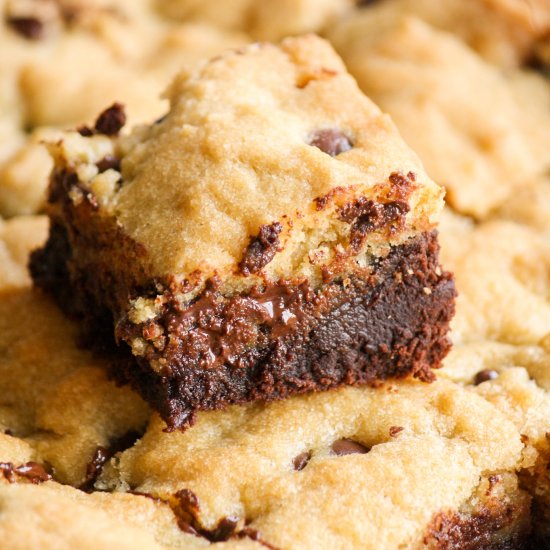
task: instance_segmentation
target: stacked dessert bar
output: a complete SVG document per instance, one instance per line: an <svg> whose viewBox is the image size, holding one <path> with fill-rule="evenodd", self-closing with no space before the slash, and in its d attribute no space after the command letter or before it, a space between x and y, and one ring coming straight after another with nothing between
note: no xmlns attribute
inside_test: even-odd
<svg viewBox="0 0 550 550"><path fill-rule="evenodd" d="M550 539L550 231L549 216L550 84L545 76L550 12L544 0L518 4L504 0L389 0L369 3L346 0L0 0L0 214L0 310L0 548L167 548L273 549L324 548L544 549Z"/></svg>
<svg viewBox="0 0 550 550"><path fill-rule="evenodd" d="M170 428L183 428L191 422L195 412L248 401L281 399L297 393L413 375L428 382L450 347L447 333L455 296L452 277L440 268L435 228L443 203L443 190L429 179L415 155L403 143L391 121L361 93L328 43L311 36L283 41L280 47L267 44L255 45L217 57L192 76L176 79L170 90L171 110L154 124L118 138L125 118L119 104L102 113L94 127L67 134L51 148L55 162L48 198L51 229L47 244L33 255L30 267L37 285L53 293L66 312L78 315L94 334L116 340L125 360L113 366L116 376L132 384L150 404L160 412Z"/></svg>

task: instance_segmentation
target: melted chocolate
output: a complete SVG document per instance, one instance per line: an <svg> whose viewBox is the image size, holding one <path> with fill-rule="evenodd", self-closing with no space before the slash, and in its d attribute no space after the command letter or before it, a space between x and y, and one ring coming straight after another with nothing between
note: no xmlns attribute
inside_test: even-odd
<svg viewBox="0 0 550 550"><path fill-rule="evenodd" d="M10 462L0 462L0 472L9 483L15 483L18 477L24 478L34 484L39 484L52 479L52 477L45 469L43 465L31 461L16 467Z"/></svg>
<svg viewBox="0 0 550 550"><path fill-rule="evenodd" d="M135 431L130 431L121 437L114 439L111 443L108 448L102 446L98 446L86 468L86 475L84 481L79 488L84 491L89 492L93 490L95 482L100 475L106 462L116 454L125 450L133 446L142 434Z"/></svg>
<svg viewBox="0 0 550 550"><path fill-rule="evenodd" d="M107 155L96 164L100 174L110 169L112 169L120 171L120 159L119 159L112 155Z"/></svg>
<svg viewBox="0 0 550 550"><path fill-rule="evenodd" d="M390 437L394 437L404 430L404 427L398 426L391 426L389 430L389 433Z"/></svg>

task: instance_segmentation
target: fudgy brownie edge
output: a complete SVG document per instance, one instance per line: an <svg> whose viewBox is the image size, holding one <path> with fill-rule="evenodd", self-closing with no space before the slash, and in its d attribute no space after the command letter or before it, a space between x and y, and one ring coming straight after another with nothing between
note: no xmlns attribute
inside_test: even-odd
<svg viewBox="0 0 550 550"><path fill-rule="evenodd" d="M112 368L117 380L131 384L162 416L170 429L181 429L191 424L196 411L259 400L268 401L286 398L293 394L330 389L344 384L358 385L411 375L428 382L451 346L446 332L454 312L455 289L452 275L441 271L438 261L437 233L429 232L393 248L385 258L379 258L371 267L369 276L336 280L314 291L306 282L280 282L249 294L225 298L218 294L214 283L185 310L170 306L155 323L166 331L166 344L142 357L134 357L126 344L136 337L136 329L146 333L151 327L123 323L118 325L117 338L125 352ZM113 323L100 297L93 296L88 287L69 290L87 279L71 274L67 237L61 228L54 226L47 248L32 255L31 268L36 283L53 293L65 311L81 316L92 333L104 336ZM276 303L280 313L268 319L250 316L251 308L264 313L266 302ZM255 345L248 348L241 335L255 329ZM155 360L168 367L157 370L150 368ZM82 296L88 296L89 304L82 304ZM209 355L213 357L212 363L204 362ZM58 268L68 263L68 269Z"/></svg>

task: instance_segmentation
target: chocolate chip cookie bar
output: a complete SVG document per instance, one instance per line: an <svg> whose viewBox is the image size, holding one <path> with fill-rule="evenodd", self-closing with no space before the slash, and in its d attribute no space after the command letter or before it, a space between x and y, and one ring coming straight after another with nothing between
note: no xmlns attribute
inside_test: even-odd
<svg viewBox="0 0 550 550"><path fill-rule="evenodd" d="M139 127L127 136L118 136L125 119L120 105L113 105L99 117L94 127L67 134L50 148L56 161L49 192L50 237L46 245L32 256L31 269L36 285L52 292L65 310L81 317L91 334L115 337L122 356L113 369L117 378L131 383L161 414L171 429L188 426L197 409L216 409L231 403L279 399L298 393L409 375L428 381L450 346L446 333L455 306L452 276L439 268L436 228L444 191L428 178L416 156L407 148L388 117L362 95L331 47L318 37L286 39L281 46L258 44L217 57L197 72L178 76L169 90L171 111L152 125Z"/></svg>
<svg viewBox="0 0 550 550"><path fill-rule="evenodd" d="M345 388L269 403L199 413L197 423L185 432L165 433L163 421L155 415L141 441L107 465L96 485L97 489L133 492L171 503L178 518L206 538L224 525L227 540L253 533L270 548L363 548L367 549L424 548L434 549L465 548L472 549L523 548L530 529L531 496L520 486L515 468L521 469L523 445L519 430L506 414L472 390L442 379L430 384L404 380L374 388Z"/></svg>

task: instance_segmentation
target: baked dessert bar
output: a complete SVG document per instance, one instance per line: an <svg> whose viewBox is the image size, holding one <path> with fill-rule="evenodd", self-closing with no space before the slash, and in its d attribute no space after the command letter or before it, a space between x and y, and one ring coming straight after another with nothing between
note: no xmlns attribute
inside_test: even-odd
<svg viewBox="0 0 550 550"><path fill-rule="evenodd" d="M362 95L329 44L314 36L285 40L280 47L260 43L216 58L197 72L178 76L169 91L171 111L155 124L136 128L129 136L117 137L125 118L120 105L113 105L98 118L95 128L69 133L51 147L55 162L49 194L50 236L46 245L32 256L31 269L36 285L52 292L65 310L81 316L91 333L114 335L124 353L113 369L118 378L131 383L161 414L171 429L189 425L197 409L216 409L231 403L284 398L292 394L409 375L428 381L451 345L446 335L454 307L453 277L440 269L435 228L443 202L443 190L428 178L416 156L406 147L388 117Z"/></svg>

